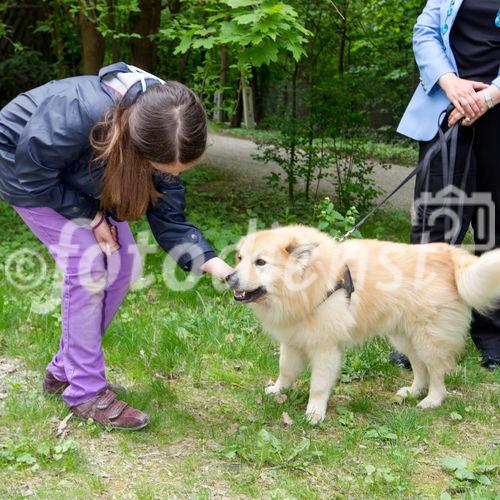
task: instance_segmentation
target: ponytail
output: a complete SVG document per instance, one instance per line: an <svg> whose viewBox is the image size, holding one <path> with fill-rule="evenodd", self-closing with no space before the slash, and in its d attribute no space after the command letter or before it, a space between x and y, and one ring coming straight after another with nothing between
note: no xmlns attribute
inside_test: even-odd
<svg viewBox="0 0 500 500"><path fill-rule="evenodd" d="M101 122L97 123L93 128L90 135L90 143L94 151L93 161L106 163L102 179L101 200L101 207L105 210L114 211L120 220L137 220L144 214L150 204L155 204L160 195L155 188L153 180L153 169L148 161L139 152L130 138L130 132L129 119L132 107L117 106L109 111Z"/></svg>

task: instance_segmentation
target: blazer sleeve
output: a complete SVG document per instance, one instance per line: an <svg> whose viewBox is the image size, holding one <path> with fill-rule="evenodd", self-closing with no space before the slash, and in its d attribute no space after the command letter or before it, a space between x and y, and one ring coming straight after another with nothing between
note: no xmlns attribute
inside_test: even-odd
<svg viewBox="0 0 500 500"><path fill-rule="evenodd" d="M92 123L89 117L77 98L63 95L54 95L40 103L19 138L15 158L16 171L18 178L24 189L37 199L38 205L52 208L68 219L93 219L100 205L98 200L64 183L62 176L63 170L73 164L88 147L89 140L88 136Z"/></svg>
<svg viewBox="0 0 500 500"><path fill-rule="evenodd" d="M162 196L155 205L149 208L147 212L147 218L153 234L158 243L178 264L182 269L198 274L202 274L201 265L205 262L216 256L216 253L197 227L187 220L185 213L185 190L179 178L166 175L158 176L156 186Z"/></svg>
<svg viewBox="0 0 500 500"><path fill-rule="evenodd" d="M428 95L432 92L441 76L450 72L455 73L455 70L446 53L441 33L440 18L440 14L441 0L428 0L428 1L422 13L418 18L414 28L413 39L413 48L417 65L418 65L423 89Z"/></svg>

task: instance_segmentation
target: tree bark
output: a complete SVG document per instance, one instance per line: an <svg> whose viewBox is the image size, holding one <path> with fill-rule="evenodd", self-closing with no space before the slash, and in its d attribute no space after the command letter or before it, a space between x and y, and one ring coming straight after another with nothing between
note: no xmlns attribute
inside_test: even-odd
<svg viewBox="0 0 500 500"><path fill-rule="evenodd" d="M161 0L140 0L140 15L132 29L132 33L138 33L141 37L140 39L132 38L131 47L131 60L133 64L149 72L154 72L156 65L156 43L149 39L149 35L156 34L160 26L161 6Z"/></svg>
<svg viewBox="0 0 500 500"><path fill-rule="evenodd" d="M97 74L100 68L102 67L104 59L104 41L102 35L99 33L93 20L94 12L89 10L88 13L88 18L84 13L82 8L79 14L83 56L82 59L83 66L82 71L83 74Z"/></svg>
<svg viewBox="0 0 500 500"><path fill-rule="evenodd" d="M111 54L112 62L116 62L120 61L120 50L119 41L113 35L116 31L116 20L114 6L115 0L107 0L108 8L108 14L109 12L108 19L109 27L112 33L113 37L111 41Z"/></svg>
<svg viewBox="0 0 500 500"><path fill-rule="evenodd" d="M342 77L344 75L345 59L346 46L347 38L347 18L348 6L349 2L346 1L342 9L342 14L340 30L340 38L339 59L339 63L338 67L339 73Z"/></svg>
<svg viewBox="0 0 500 500"><path fill-rule="evenodd" d="M231 118L231 127L234 128L240 128L243 115L243 103L242 90L241 85L238 86L237 101L236 108L234 113L232 117Z"/></svg>

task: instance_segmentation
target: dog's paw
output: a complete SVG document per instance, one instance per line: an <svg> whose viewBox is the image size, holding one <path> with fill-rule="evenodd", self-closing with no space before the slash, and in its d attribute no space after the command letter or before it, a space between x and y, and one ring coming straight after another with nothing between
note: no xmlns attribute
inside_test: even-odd
<svg viewBox="0 0 500 500"><path fill-rule="evenodd" d="M308 421L311 425L316 425L324 420L326 413L326 405L322 404L309 403L306 410L306 417Z"/></svg>
<svg viewBox="0 0 500 500"><path fill-rule="evenodd" d="M443 399L441 398L432 398L428 396L425 398L417 404L417 407L421 409L432 409L441 406Z"/></svg>
<svg viewBox="0 0 500 500"><path fill-rule="evenodd" d="M404 399L409 398L415 398L422 394L423 390L424 389L420 389L416 388L412 387L403 387L397 391L396 396Z"/></svg>
<svg viewBox="0 0 500 500"><path fill-rule="evenodd" d="M274 384L265 388L265 393L269 395L274 394L279 394L281 389L279 385L278 384Z"/></svg>
<svg viewBox="0 0 500 500"><path fill-rule="evenodd" d="M325 412L312 411L308 411L307 413L306 411L306 416L308 423L312 425L316 425L323 421L325 417Z"/></svg>
<svg viewBox="0 0 500 500"><path fill-rule="evenodd" d="M402 398L414 397L414 395L411 387L402 387L396 392L396 396Z"/></svg>

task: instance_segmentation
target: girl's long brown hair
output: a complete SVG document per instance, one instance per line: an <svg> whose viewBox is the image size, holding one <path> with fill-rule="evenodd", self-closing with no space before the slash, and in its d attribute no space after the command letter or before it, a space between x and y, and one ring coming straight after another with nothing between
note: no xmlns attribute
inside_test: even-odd
<svg viewBox="0 0 500 500"><path fill-rule="evenodd" d="M200 158L205 150L207 137L207 121L204 109L197 96L185 86L177 82L169 81L164 84L151 86L133 104L121 103L114 106L105 114L104 118L93 127L90 136L90 143L93 150L93 162L106 163L102 179L101 206L104 210L114 211L120 220L135 220L145 213L150 205L154 205L160 196L155 187L153 176L154 172L151 162L166 164L176 163L189 164Z"/></svg>

